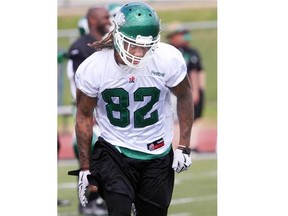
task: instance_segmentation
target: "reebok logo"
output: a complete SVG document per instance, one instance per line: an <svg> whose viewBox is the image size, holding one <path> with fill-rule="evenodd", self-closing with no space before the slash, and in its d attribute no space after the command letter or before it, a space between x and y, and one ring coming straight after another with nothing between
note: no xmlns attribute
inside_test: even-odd
<svg viewBox="0 0 288 216"><path fill-rule="evenodd" d="M153 70L151 72L152 75L164 77L165 75L165 73L157 72Z"/></svg>

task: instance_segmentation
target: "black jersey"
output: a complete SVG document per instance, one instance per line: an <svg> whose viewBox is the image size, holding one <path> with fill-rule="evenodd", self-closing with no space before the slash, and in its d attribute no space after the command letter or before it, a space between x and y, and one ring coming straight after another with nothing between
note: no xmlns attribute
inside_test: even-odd
<svg viewBox="0 0 288 216"><path fill-rule="evenodd" d="M68 52L68 58L72 60L73 62L73 69L74 73L75 73L79 65L88 57L95 52L95 49L88 46L87 44L90 43L94 42L96 40L93 36L89 34L85 34L75 41L71 46Z"/></svg>
<svg viewBox="0 0 288 216"><path fill-rule="evenodd" d="M187 68L187 72L188 74L191 73L192 70L196 71L198 74L203 69L199 52L194 48L188 47L180 47L182 48L178 48L181 52L185 60ZM202 114L204 106L204 89L199 89L199 100L197 104L195 102L194 105L194 121L202 116Z"/></svg>
<svg viewBox="0 0 288 216"><path fill-rule="evenodd" d="M187 67L188 74L191 70L197 70L199 73L202 69L202 67L201 60L199 52L195 49L190 47L182 47L178 49L181 51L181 52L185 60Z"/></svg>

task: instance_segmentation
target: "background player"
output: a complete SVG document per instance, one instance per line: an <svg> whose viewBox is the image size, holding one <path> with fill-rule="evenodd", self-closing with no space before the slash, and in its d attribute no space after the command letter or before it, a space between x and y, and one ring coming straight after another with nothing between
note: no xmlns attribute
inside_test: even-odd
<svg viewBox="0 0 288 216"><path fill-rule="evenodd" d="M192 39L190 32L186 29L181 29L178 27L179 29L168 34L167 38L170 44L176 47L182 54L185 60L187 67L187 72L191 82L192 87L192 91L194 106L194 121L202 116L204 105L205 82L205 72L203 68L201 59L199 51L196 48L192 47L190 43Z"/></svg>
<svg viewBox="0 0 288 216"><path fill-rule="evenodd" d="M80 18L78 22L78 26L80 37L73 43L69 49L68 54L69 59L67 63L67 75L70 81L70 88L73 101L75 106L76 98L75 73L79 65L88 57L96 51L87 45L94 41L101 40L108 33L111 23L109 18L109 14L106 8L102 7L93 7L88 9L86 16ZM91 185L88 190L88 201L89 201L88 205L84 207L79 204L79 212L88 215L107 215L107 211L105 203L102 198L98 195L97 188ZM99 129L94 118L93 134L93 138L91 144L93 149L94 144L97 139L97 134L100 134ZM75 133L75 131L73 135L72 142L73 146L76 157L79 159L79 155Z"/></svg>

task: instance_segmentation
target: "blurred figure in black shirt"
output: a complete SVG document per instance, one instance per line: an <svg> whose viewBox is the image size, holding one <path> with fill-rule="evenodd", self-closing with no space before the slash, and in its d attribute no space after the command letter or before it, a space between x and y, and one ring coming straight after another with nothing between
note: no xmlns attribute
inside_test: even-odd
<svg viewBox="0 0 288 216"><path fill-rule="evenodd" d="M94 7L89 9L85 17L81 17L78 23L78 28L81 35L70 47L68 53L68 57L69 59L67 65L67 75L70 81L71 93L74 101L76 101L76 89L74 81L74 75L79 65L88 57L95 52L95 49L91 48L88 44L93 42L102 40L103 38L109 31L111 24L109 13L107 9L103 7ZM88 25L88 30L87 28Z"/></svg>
<svg viewBox="0 0 288 216"><path fill-rule="evenodd" d="M196 48L191 47L190 43L192 39L190 32L186 29L181 29L172 32L166 36L169 43L175 47L180 50L185 60L187 67L187 72L191 82L192 86L192 92L194 104L194 121L202 116L204 105L205 79L205 73L202 65L200 55Z"/></svg>

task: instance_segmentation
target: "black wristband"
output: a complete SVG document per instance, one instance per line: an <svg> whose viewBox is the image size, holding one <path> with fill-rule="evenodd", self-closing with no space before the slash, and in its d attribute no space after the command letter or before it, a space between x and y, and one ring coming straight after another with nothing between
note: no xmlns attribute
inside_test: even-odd
<svg viewBox="0 0 288 216"><path fill-rule="evenodd" d="M191 151L191 148L187 147L188 146L184 147L185 146L181 147L183 146L178 146L178 149L182 150L182 153L190 155Z"/></svg>

